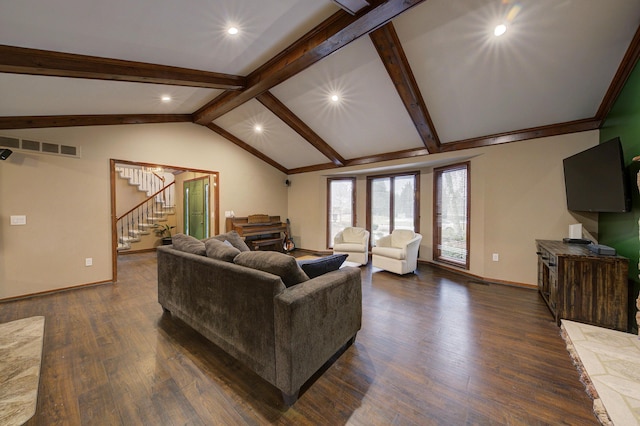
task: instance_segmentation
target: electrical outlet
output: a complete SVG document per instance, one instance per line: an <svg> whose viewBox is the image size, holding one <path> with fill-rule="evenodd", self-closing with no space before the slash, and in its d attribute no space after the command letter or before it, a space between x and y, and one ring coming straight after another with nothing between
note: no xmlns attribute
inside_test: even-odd
<svg viewBox="0 0 640 426"><path fill-rule="evenodd" d="M499 254L497 253L493 253L492 258L492 260L496 262L499 261Z"/></svg>
<svg viewBox="0 0 640 426"><path fill-rule="evenodd" d="M85 261L85 266L90 267L88 266L92 266L93 260L92 258L86 258Z"/></svg>

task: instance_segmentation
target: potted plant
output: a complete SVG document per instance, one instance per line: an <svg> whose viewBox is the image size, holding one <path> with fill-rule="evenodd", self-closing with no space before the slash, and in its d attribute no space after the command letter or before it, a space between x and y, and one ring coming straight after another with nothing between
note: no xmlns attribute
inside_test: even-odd
<svg viewBox="0 0 640 426"><path fill-rule="evenodd" d="M172 243L171 229L175 228L175 226L171 226L167 224L165 224L161 225L157 224L155 230L156 235L162 239L162 245L171 245Z"/></svg>

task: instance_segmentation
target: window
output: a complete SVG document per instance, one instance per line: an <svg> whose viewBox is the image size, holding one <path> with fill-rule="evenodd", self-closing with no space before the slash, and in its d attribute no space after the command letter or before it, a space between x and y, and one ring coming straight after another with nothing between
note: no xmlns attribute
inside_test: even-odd
<svg viewBox="0 0 640 426"><path fill-rule="evenodd" d="M346 227L355 226L356 221L355 206L356 195L355 190L356 178L329 178L327 181L327 204L328 208L327 219L327 247L332 248L335 235Z"/></svg>
<svg viewBox="0 0 640 426"><path fill-rule="evenodd" d="M370 239L372 246L381 237L390 233L395 229L409 229L419 233L419 171L404 174L367 177L367 222L371 235Z"/></svg>
<svg viewBox="0 0 640 426"><path fill-rule="evenodd" d="M470 208L469 189L470 185L469 170L470 164L468 162L434 169L434 239L433 244L434 250L433 259L438 261L469 269L469 216Z"/></svg>

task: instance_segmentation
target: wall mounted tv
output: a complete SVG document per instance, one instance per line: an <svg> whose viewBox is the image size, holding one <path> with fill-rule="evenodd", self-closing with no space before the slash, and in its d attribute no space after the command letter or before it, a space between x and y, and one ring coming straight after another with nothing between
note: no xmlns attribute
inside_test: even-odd
<svg viewBox="0 0 640 426"><path fill-rule="evenodd" d="M619 138L614 138L563 160L567 205L569 210L580 212L628 212L631 208L631 203L628 180L626 174L621 143Z"/></svg>

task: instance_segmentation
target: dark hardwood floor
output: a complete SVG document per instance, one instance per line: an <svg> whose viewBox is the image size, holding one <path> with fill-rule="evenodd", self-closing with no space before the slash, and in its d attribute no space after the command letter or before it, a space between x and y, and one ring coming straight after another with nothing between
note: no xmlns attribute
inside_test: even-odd
<svg viewBox="0 0 640 426"><path fill-rule="evenodd" d="M521 425L598 425L590 402L552 318L536 290L474 283L461 276L420 264L417 273L402 277L363 266L363 326L354 344L303 389L299 400L290 408L283 406L280 392L176 319L163 312L156 299L156 266L154 253L123 256L119 260L119 282L8 302L0 303L0 323L40 314L46 317L44 347L37 412L27 425L234 425L238 424L399 425L477 425L498 424Z"/></svg>

